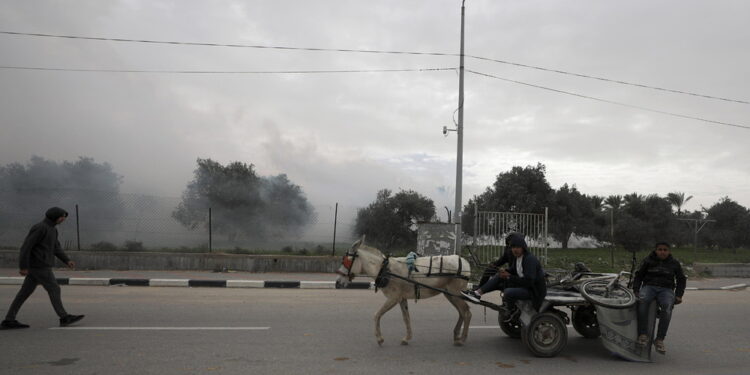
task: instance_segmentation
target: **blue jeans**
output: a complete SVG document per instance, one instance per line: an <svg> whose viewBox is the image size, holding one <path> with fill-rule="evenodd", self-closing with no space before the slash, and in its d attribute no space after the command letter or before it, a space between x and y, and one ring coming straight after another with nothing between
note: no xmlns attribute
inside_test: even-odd
<svg viewBox="0 0 750 375"><path fill-rule="evenodd" d="M505 279L501 279L497 274L488 279L485 283L482 283L479 289L482 293L482 294L496 290L504 290L507 282Z"/></svg>
<svg viewBox="0 0 750 375"><path fill-rule="evenodd" d="M638 335L647 333L648 314L650 303L655 299L658 305L661 309L656 339L665 339L670 322L675 299L675 295L673 290L669 288L647 285L643 285L639 292L638 317Z"/></svg>
<svg viewBox="0 0 750 375"><path fill-rule="evenodd" d="M503 298L506 303L510 306L514 306L517 300L527 300L531 299L531 292L526 288L511 287L513 288L506 288L503 293L504 293Z"/></svg>

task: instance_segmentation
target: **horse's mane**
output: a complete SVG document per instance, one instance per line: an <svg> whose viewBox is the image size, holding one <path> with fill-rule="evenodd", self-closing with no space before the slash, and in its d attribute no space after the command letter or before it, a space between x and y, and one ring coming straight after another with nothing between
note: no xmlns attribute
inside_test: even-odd
<svg viewBox="0 0 750 375"><path fill-rule="evenodd" d="M357 251L364 251L380 258L385 258L385 255L378 249L364 244L360 244Z"/></svg>

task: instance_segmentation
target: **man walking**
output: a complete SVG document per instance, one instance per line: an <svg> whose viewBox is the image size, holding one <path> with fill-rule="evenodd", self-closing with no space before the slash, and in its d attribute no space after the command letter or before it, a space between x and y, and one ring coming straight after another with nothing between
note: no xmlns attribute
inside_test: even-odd
<svg viewBox="0 0 750 375"><path fill-rule="evenodd" d="M58 232L55 226L63 223L69 214L64 210L55 206L47 210L45 219L31 228L25 239L20 251L19 264L19 273L25 277L23 284L10 306L5 318L0 325L0 329L9 329L26 328L30 326L16 321L16 316L22 305L33 292L40 283L49 295L53 307L60 319L60 326L67 326L81 320L85 315L69 315L62 305L60 289L52 269L56 257L73 269L75 265L63 251L58 240Z"/></svg>
<svg viewBox="0 0 750 375"><path fill-rule="evenodd" d="M637 344L643 346L648 343L647 328L649 307L652 301L656 300L661 310L656 338L654 344L656 351L662 355L666 352L664 341L670 323L673 306L682 302L682 298L686 287L686 277L680 264L670 253L670 245L664 242L656 243L655 249L643 261L636 272L633 282L634 294L639 297L638 314L638 336Z"/></svg>

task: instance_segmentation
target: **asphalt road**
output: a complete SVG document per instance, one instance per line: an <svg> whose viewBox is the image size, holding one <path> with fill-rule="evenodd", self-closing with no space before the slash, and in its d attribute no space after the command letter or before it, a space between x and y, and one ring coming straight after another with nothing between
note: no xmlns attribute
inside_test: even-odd
<svg viewBox="0 0 750 375"><path fill-rule="evenodd" d="M519 341L505 337L496 326L496 314L489 310L485 321L483 308L473 307L474 316L467 344L461 348L452 345L452 328L458 314L442 296L410 303L414 334L410 346L398 345L404 331L398 307L383 318L384 345L380 348L374 339L372 317L384 298L370 290L327 290L63 286L63 297L68 312L87 314L86 318L73 329L57 329L57 319L43 290L39 288L22 309L18 319L33 326L25 330L0 331L0 374L375 374L643 374L746 374L750 372L750 291L688 291L684 303L676 308L667 342L667 356L654 355L654 363L630 363L610 355L598 341L581 338L570 327L568 345L559 357L547 359L533 357ZM0 286L0 314L4 314L19 286Z"/></svg>

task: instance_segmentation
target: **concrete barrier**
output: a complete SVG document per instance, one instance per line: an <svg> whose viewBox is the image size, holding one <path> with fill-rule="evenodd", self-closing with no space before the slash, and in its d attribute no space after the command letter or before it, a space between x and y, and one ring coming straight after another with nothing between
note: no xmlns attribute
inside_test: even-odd
<svg viewBox="0 0 750 375"><path fill-rule="evenodd" d="M68 251L67 253L76 263L78 269L89 270L209 270L226 269L251 272L270 272L335 273L340 263L340 257L324 256L264 255L222 254L166 253L138 252L110 252ZM12 250L0 250L0 268L18 268L18 251ZM59 266L63 267L62 263L58 262Z"/></svg>
<svg viewBox="0 0 750 375"><path fill-rule="evenodd" d="M750 263L695 263L693 267L695 272L708 275L712 277L741 278L750 278Z"/></svg>
<svg viewBox="0 0 750 375"><path fill-rule="evenodd" d="M22 285L24 281L25 277L0 277L0 285Z"/></svg>
<svg viewBox="0 0 750 375"><path fill-rule="evenodd" d="M189 286L189 279L150 279L149 286L172 287L185 287Z"/></svg>
<svg viewBox="0 0 750 375"><path fill-rule="evenodd" d="M69 278L68 283L70 285L98 285L96 286L110 285L110 278Z"/></svg>
<svg viewBox="0 0 750 375"><path fill-rule="evenodd" d="M231 288L264 288L265 281L261 280L227 280L226 287Z"/></svg>

